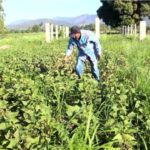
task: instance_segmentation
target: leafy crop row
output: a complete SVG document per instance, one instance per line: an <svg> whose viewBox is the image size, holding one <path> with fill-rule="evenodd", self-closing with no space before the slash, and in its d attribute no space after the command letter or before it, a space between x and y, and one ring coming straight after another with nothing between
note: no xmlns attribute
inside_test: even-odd
<svg viewBox="0 0 150 150"><path fill-rule="evenodd" d="M102 149L119 149L123 150L140 149L144 149L148 150L150 146L150 96L148 84L150 80L149 75L149 45L145 45L149 40L139 44L135 39L131 38L127 39L120 36L103 36L101 40L104 50L102 59L100 63L101 73L101 82L97 84L97 82L91 77L89 64L87 62L82 80L78 80L74 72L75 58L76 52L69 64L64 64L63 60L65 49L67 44L67 40L60 40L47 44L39 38L34 38L23 36L17 39L12 37L10 41L5 41L12 45L10 49L4 51L0 51L0 149L16 149L20 150L33 149L72 149L70 150L87 149L91 150Z"/></svg>

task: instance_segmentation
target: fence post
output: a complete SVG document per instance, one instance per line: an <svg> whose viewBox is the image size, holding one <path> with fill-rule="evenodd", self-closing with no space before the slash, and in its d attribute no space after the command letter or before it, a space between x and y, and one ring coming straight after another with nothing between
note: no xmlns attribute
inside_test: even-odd
<svg viewBox="0 0 150 150"><path fill-rule="evenodd" d="M51 33L51 39L55 38L54 37L54 33L53 28L54 27L52 23L51 25L51 29L50 27Z"/></svg>
<svg viewBox="0 0 150 150"><path fill-rule="evenodd" d="M140 21L140 33L139 31L140 35L140 40L144 40L146 37L146 21Z"/></svg>
<svg viewBox="0 0 150 150"><path fill-rule="evenodd" d="M58 25L55 26L55 31L56 39L58 39Z"/></svg>
<svg viewBox="0 0 150 150"><path fill-rule="evenodd" d="M69 37L69 27L66 26L66 37Z"/></svg>
<svg viewBox="0 0 150 150"><path fill-rule="evenodd" d="M45 30L46 42L49 43L50 41L50 24L49 23L45 23Z"/></svg>
<svg viewBox="0 0 150 150"><path fill-rule="evenodd" d="M65 26L61 27L63 28L62 32L63 30L63 38L65 38Z"/></svg>
<svg viewBox="0 0 150 150"><path fill-rule="evenodd" d="M49 42L53 39L54 39L54 34L57 40L58 39L59 29L63 31L63 37L66 38L64 37L69 37L69 27L55 25L54 27L54 25L49 23L45 23L45 34L46 42L50 43ZM54 33L54 29L55 27L55 31Z"/></svg>
<svg viewBox="0 0 150 150"><path fill-rule="evenodd" d="M134 32L136 36L137 33L137 25L135 23L134 28Z"/></svg>
<svg viewBox="0 0 150 150"><path fill-rule="evenodd" d="M130 33L132 36L133 32L133 25L130 26L131 30L130 28Z"/></svg>
<svg viewBox="0 0 150 150"><path fill-rule="evenodd" d="M122 26L122 34L125 35L125 26Z"/></svg>
<svg viewBox="0 0 150 150"><path fill-rule="evenodd" d="M127 27L127 34L128 36L130 32L129 31L130 27L129 29L129 24Z"/></svg>
<svg viewBox="0 0 150 150"><path fill-rule="evenodd" d="M98 38L100 38L100 20L97 16L95 19L95 33Z"/></svg>

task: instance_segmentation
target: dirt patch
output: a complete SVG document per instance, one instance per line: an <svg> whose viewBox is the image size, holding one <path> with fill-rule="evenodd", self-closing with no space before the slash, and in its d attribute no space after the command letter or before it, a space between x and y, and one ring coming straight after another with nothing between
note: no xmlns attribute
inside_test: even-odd
<svg viewBox="0 0 150 150"><path fill-rule="evenodd" d="M2 45L1 47L0 45L0 50L4 50L12 47L10 46L12 45Z"/></svg>

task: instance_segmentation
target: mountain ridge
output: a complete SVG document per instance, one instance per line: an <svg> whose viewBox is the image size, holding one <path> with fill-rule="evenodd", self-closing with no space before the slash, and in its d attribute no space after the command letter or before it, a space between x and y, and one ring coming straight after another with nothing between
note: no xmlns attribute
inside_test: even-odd
<svg viewBox="0 0 150 150"><path fill-rule="evenodd" d="M95 19L96 15L94 15L84 14L79 16L73 17L55 17L51 19L47 18L43 18L31 20L26 20L28 19L23 20L19 20L15 21L8 25L7 24L7 28L11 30L11 29L18 30L23 30L33 27L35 25L43 24L47 22L48 22L59 25L70 26L77 25L81 26L82 25L86 25L95 23Z"/></svg>
<svg viewBox="0 0 150 150"><path fill-rule="evenodd" d="M11 30L25 30L29 28L31 28L35 25L43 25L43 29L44 28L44 24L47 22L59 25L69 26L78 25L78 26L85 25L93 24L95 23L95 19L96 15L92 14L91 15L89 14L84 14L79 16L73 17L62 17L58 16L51 19L47 18L42 18L36 19L30 20L32 19L27 20L29 19L19 20L15 21L8 25L7 26L8 29ZM147 23L148 26L150 26L150 19L146 17L144 19ZM102 22L101 20L101 24L104 24L103 20Z"/></svg>

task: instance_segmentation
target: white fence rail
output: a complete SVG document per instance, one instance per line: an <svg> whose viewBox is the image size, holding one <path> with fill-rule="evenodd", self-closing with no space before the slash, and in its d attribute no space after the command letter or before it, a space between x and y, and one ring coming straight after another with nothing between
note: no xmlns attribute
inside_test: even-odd
<svg viewBox="0 0 150 150"><path fill-rule="evenodd" d="M63 38L65 38L69 37L69 27L65 26L60 26L48 23L45 23L45 38L47 43L48 43L55 38L56 39L57 39L59 38L59 34L61 30L63 33ZM97 16L95 19L95 34L99 39L100 37L100 20Z"/></svg>
<svg viewBox="0 0 150 150"><path fill-rule="evenodd" d="M139 35L139 39L142 40L144 40L146 37L146 21L140 21L140 23L138 27L136 24L128 26L123 26L122 29L122 34L123 34L128 36L129 35Z"/></svg>
<svg viewBox="0 0 150 150"><path fill-rule="evenodd" d="M48 43L55 38L56 39L58 39L59 35L59 33L62 29L63 33L63 36L64 38L69 37L69 27L65 26L60 26L48 23L45 23L45 34L46 42L48 42Z"/></svg>

